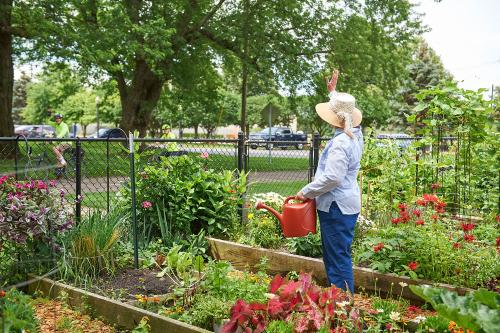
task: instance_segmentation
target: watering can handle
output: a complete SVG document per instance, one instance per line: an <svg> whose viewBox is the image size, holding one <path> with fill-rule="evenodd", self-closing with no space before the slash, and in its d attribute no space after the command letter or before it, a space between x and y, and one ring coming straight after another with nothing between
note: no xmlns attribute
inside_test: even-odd
<svg viewBox="0 0 500 333"><path fill-rule="evenodd" d="M286 198L284 204L289 204L287 203L291 200L299 200L294 196L290 196ZM312 199L307 198L306 200L303 200L303 202L308 202Z"/></svg>

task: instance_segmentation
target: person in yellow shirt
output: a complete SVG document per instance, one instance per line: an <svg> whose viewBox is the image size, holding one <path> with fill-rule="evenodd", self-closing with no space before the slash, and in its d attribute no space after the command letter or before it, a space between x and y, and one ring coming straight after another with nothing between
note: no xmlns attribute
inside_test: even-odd
<svg viewBox="0 0 500 333"><path fill-rule="evenodd" d="M162 126L162 129L163 133L161 138L164 139L176 140L176 135L171 131L171 127L166 124ZM167 143L166 144L166 151L171 152L180 151L176 142L169 142Z"/></svg>

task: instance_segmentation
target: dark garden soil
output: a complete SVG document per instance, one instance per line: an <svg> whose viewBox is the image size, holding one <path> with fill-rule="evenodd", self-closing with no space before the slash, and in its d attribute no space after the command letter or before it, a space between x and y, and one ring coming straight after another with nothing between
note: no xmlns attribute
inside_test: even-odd
<svg viewBox="0 0 500 333"><path fill-rule="evenodd" d="M96 292L115 299L125 300L128 299L134 299L136 295L162 295L170 292L173 286L173 281L166 276L159 278L155 276L160 272L147 269L134 269L128 268L117 272L114 276L112 276L103 278L97 282L95 286L91 289Z"/></svg>

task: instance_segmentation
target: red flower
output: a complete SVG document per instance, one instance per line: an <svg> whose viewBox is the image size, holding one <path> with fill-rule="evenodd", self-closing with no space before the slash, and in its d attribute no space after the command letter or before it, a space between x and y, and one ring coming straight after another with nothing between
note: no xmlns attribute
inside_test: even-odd
<svg viewBox="0 0 500 333"><path fill-rule="evenodd" d="M384 243L381 242L374 246L373 247L374 252L378 252L379 251L384 247Z"/></svg>
<svg viewBox="0 0 500 333"><path fill-rule="evenodd" d="M472 234L465 234L464 236L464 240L468 242L473 242L475 238Z"/></svg>
<svg viewBox="0 0 500 333"><path fill-rule="evenodd" d="M442 186L438 183L434 183L431 185L431 189L434 191L441 187Z"/></svg>
<svg viewBox="0 0 500 333"><path fill-rule="evenodd" d="M433 194L425 194L424 193L423 198L426 202L430 202L437 203L439 200L437 196Z"/></svg>
<svg viewBox="0 0 500 333"><path fill-rule="evenodd" d="M432 220L437 221L439 217L438 216L437 214L433 214L431 217Z"/></svg>
<svg viewBox="0 0 500 333"><path fill-rule="evenodd" d="M461 244L459 242L455 242L454 244L453 242L453 247L454 249L458 249L461 248Z"/></svg>
<svg viewBox="0 0 500 333"><path fill-rule="evenodd" d="M421 310L418 306L410 305L409 307L408 305L407 311L411 313L417 313L421 311Z"/></svg>
<svg viewBox="0 0 500 333"><path fill-rule="evenodd" d="M500 237L497 237L496 240L496 246L499 247L500 247Z"/></svg>
<svg viewBox="0 0 500 333"><path fill-rule="evenodd" d="M496 222L500 222L500 215L497 215L496 218Z"/></svg>
<svg viewBox="0 0 500 333"><path fill-rule="evenodd" d="M427 204L427 203L424 199L420 198L418 200L417 198L416 204L419 206L426 206Z"/></svg>
<svg viewBox="0 0 500 333"><path fill-rule="evenodd" d="M461 226L463 231L465 232L472 231L475 227L476 226L472 223L462 223Z"/></svg>
<svg viewBox="0 0 500 333"><path fill-rule="evenodd" d="M0 298L1 298L5 297L6 293L4 290L0 290Z"/></svg>
<svg viewBox="0 0 500 333"><path fill-rule="evenodd" d="M421 216L421 211L418 209L414 209L412 212L414 216L419 217Z"/></svg>
<svg viewBox="0 0 500 333"><path fill-rule="evenodd" d="M418 262L409 262L408 264L408 268L413 271L415 271L418 267L419 266Z"/></svg>
<svg viewBox="0 0 500 333"><path fill-rule="evenodd" d="M419 219L414 223L417 225L424 225L425 223L423 219Z"/></svg>
<svg viewBox="0 0 500 333"><path fill-rule="evenodd" d="M398 209L399 208L401 212L404 211L406 211L408 207L407 204L403 203L399 203L398 205Z"/></svg>
<svg viewBox="0 0 500 333"><path fill-rule="evenodd" d="M391 331L392 329L392 325L389 323L387 323L385 327L387 331Z"/></svg>
<svg viewBox="0 0 500 333"><path fill-rule="evenodd" d="M392 224L396 225L400 222L401 222L400 218L394 218L391 220Z"/></svg>

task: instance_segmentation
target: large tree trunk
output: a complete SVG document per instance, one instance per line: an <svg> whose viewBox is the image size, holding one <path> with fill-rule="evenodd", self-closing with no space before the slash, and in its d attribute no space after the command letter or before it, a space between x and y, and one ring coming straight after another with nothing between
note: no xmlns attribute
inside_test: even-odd
<svg viewBox="0 0 500 333"><path fill-rule="evenodd" d="M10 31L11 25L12 0L0 0L0 137L9 137L14 136L14 126L12 116L13 80L14 81L13 71L12 50L12 35ZM15 148L14 143L4 142L0 142L0 158L13 158L15 153Z"/></svg>
<svg viewBox="0 0 500 333"><path fill-rule="evenodd" d="M158 78L151 70L145 61L141 60L137 60L133 78L129 86L127 86L124 79L120 76L116 77L118 84L123 112L120 126L127 134L135 130L139 131L141 137L145 137L151 118L152 112L158 101L161 91L162 86L164 81Z"/></svg>

